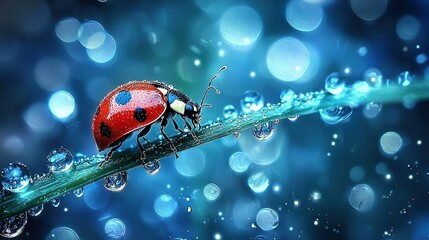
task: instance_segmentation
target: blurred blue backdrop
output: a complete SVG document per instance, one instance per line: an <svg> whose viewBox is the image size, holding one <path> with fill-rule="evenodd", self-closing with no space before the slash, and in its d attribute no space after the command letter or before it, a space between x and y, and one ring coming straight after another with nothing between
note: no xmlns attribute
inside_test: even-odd
<svg viewBox="0 0 429 240"><path fill-rule="evenodd" d="M10 162L20 162L26 164L31 174L48 172L46 158L50 151L63 146L74 154L80 152L90 156L97 153L91 130L91 120L96 107L102 98L117 85L133 80L159 80L173 85L199 102L210 78L223 65L229 66L213 84L223 93L208 95L208 101L214 106L203 110L203 123L222 117L224 106L232 105L241 113L240 100L246 90L253 90L262 95L264 104L280 102L280 92L291 88L298 94L325 88L325 79L331 72L339 72L348 86L359 80L393 85L409 71L410 79L428 78L429 5L427 1L350 0L234 1L219 0L159 1L0 0L0 101L2 113L0 128L0 160L2 169ZM45 204L43 212L37 217L31 217L19 239L421 239L429 235L428 186L429 182L428 145L428 102L404 101L404 104L386 105L375 103L355 108L348 119L337 124L326 124L318 113L282 121L276 125L274 134L267 140L257 141L249 130L241 133L239 139L230 136L181 153L178 161L171 157L161 160L161 172L151 177L141 168L129 171L127 186L120 192L108 192L100 182L85 186L83 197L77 198L73 193L63 197L58 208ZM147 137L157 139L159 132L155 126ZM135 144L133 137L124 147Z"/></svg>

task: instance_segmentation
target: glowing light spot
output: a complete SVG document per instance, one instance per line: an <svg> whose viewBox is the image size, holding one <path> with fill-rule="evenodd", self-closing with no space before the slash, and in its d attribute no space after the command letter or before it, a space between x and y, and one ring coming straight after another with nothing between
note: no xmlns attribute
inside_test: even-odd
<svg viewBox="0 0 429 240"><path fill-rule="evenodd" d="M388 180L392 179L391 178L391 174L386 174L385 178Z"/></svg>
<svg viewBox="0 0 429 240"><path fill-rule="evenodd" d="M260 172L253 175L248 178L248 185L253 192L257 193L261 193L265 191L268 188L269 184L269 180L263 172Z"/></svg>
<svg viewBox="0 0 429 240"><path fill-rule="evenodd" d="M116 43L112 36L111 35L106 33L104 41L98 47L94 48L87 48L87 53L88 55L94 62L99 63L105 63L109 61L115 56L116 50Z"/></svg>
<svg viewBox="0 0 429 240"><path fill-rule="evenodd" d="M314 30L318 28L322 22L323 14L323 9L319 4L315 4L307 1L293 0L288 3L286 9L286 20L291 26L297 30L305 32L309 32Z"/></svg>
<svg viewBox="0 0 429 240"><path fill-rule="evenodd" d="M379 18L383 15L386 10L388 1L386 0L350 0L350 2L352 9L357 16L364 20L371 21L373 21Z"/></svg>
<svg viewBox="0 0 429 240"><path fill-rule="evenodd" d="M79 35L79 30L81 25L79 21L74 18L68 18L62 20L56 25L55 30L56 34L60 40L67 43L76 41L78 39Z"/></svg>
<svg viewBox="0 0 429 240"><path fill-rule="evenodd" d="M256 74L255 73L253 70L251 73L250 71L250 77L254 78Z"/></svg>
<svg viewBox="0 0 429 240"><path fill-rule="evenodd" d="M225 50L224 49L220 49L218 52L219 57L224 57L225 55Z"/></svg>
<svg viewBox="0 0 429 240"><path fill-rule="evenodd" d="M399 134L398 134L395 132L385 132L380 139L380 144L383 151L387 154L392 155L397 153L401 147L402 145L402 139Z"/></svg>
<svg viewBox="0 0 429 240"><path fill-rule="evenodd" d="M66 91L60 90L51 95L51 96L48 103L49 108L52 114L58 119L62 121L65 121L70 120L70 116L74 113L75 109L75 100L73 96L68 92Z"/></svg>
<svg viewBox="0 0 429 240"><path fill-rule="evenodd" d="M219 233L215 233L214 235L214 239L217 240L221 240L222 239L222 235Z"/></svg>
<svg viewBox="0 0 429 240"><path fill-rule="evenodd" d="M416 37L420 30L420 23L414 16L408 15L404 15L406 16L401 17L397 23L396 26L396 32L400 38L407 41L412 40Z"/></svg>
<svg viewBox="0 0 429 240"><path fill-rule="evenodd" d="M194 62L195 67L196 66L200 66L201 63L199 59L195 59Z"/></svg>
<svg viewBox="0 0 429 240"><path fill-rule="evenodd" d="M84 23L80 26L79 33L79 41L85 48L90 49L94 49L99 47L104 43L106 36L106 34L104 29L102 25L96 21L91 20Z"/></svg>
<svg viewBox="0 0 429 240"><path fill-rule="evenodd" d="M258 39L260 34L262 30L262 22L260 17L258 13L253 9L247 6L236 6L228 9L222 16L220 20L220 30L223 37L226 41L234 46L239 47L248 46L254 43Z"/></svg>
<svg viewBox="0 0 429 240"><path fill-rule="evenodd" d="M285 37L273 43L270 47L267 54L266 60L268 68L271 74L275 77L281 80L286 81L295 81L302 77L306 70L309 65L310 60L309 53L304 45L298 39L290 37Z"/></svg>

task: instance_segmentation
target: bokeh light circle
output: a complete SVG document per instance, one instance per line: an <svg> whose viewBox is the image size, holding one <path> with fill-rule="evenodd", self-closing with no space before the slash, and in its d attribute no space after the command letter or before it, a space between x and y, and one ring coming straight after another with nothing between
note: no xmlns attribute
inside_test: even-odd
<svg viewBox="0 0 429 240"><path fill-rule="evenodd" d="M387 0L350 0L351 7L355 14L360 18L364 20L371 21L375 20L379 18L383 15L386 10L388 2Z"/></svg>
<svg viewBox="0 0 429 240"><path fill-rule="evenodd" d="M82 24L80 27L78 35L79 35L79 41L85 48L90 49L94 49L100 47L104 42L106 38L106 33L102 25L96 21L92 20L91 20Z"/></svg>
<svg viewBox="0 0 429 240"><path fill-rule="evenodd" d="M369 186L365 184L359 184L355 186L354 186L349 195L349 202L352 207L361 212L368 211L374 204L375 199L375 195L373 189Z"/></svg>
<svg viewBox="0 0 429 240"><path fill-rule="evenodd" d="M195 149L190 149L182 153L180 158L174 161L175 167L179 174L180 174L187 177L192 177L196 176L202 172L204 170L206 157L203 151L197 148Z"/></svg>
<svg viewBox="0 0 429 240"><path fill-rule="evenodd" d="M416 17L410 15L406 15L401 17L398 21L396 25L396 32L401 39L406 40L413 40L418 34L420 30L420 23Z"/></svg>
<svg viewBox="0 0 429 240"><path fill-rule="evenodd" d="M125 235L126 229L125 225L120 219L116 218L112 218L107 221L104 228L106 236L111 239L123 239Z"/></svg>
<svg viewBox="0 0 429 240"><path fill-rule="evenodd" d="M291 26L297 30L305 32L309 32L314 30L318 28L322 22L323 16L323 11L322 7L318 4L311 3L306 1L298 0L293 0L288 3L286 9L286 20Z"/></svg>
<svg viewBox="0 0 429 240"><path fill-rule="evenodd" d="M401 136L398 133L394 132L385 132L380 139L380 145L382 149L384 152L385 153L390 155L395 154L398 152L402 145L402 140Z"/></svg>
<svg viewBox="0 0 429 240"><path fill-rule="evenodd" d="M34 131L40 133L44 133L49 131L53 129L55 125L55 122L53 118L52 118L48 108L46 104L42 103L35 103L29 107L24 113L24 119L28 126Z"/></svg>
<svg viewBox="0 0 429 240"><path fill-rule="evenodd" d="M105 38L102 44L99 46L95 48L87 48L87 53L88 55L91 59L92 60L97 63L105 63L109 61L115 56L116 50L116 43L112 36L111 35L106 33Z"/></svg>
<svg viewBox="0 0 429 240"><path fill-rule="evenodd" d="M68 227L59 227L52 229L48 236L47 236L46 240L80 240L80 238L76 232L72 229Z"/></svg>
<svg viewBox="0 0 429 240"><path fill-rule="evenodd" d="M215 184L213 183L209 183L204 187L203 192L205 198L210 201L214 201L219 197L220 193L221 192L219 187Z"/></svg>
<svg viewBox="0 0 429 240"><path fill-rule="evenodd" d="M242 5L240 6L235 6L228 9L222 16L220 20L220 30L223 37L226 41L234 46L248 46L253 44L259 37L262 30L262 22L261 18L257 12L253 9L247 6Z"/></svg>
<svg viewBox="0 0 429 240"><path fill-rule="evenodd" d="M286 81L295 81L302 77L306 71L308 67L310 60L309 53L307 49L302 42L295 38L291 37L285 37L278 40L271 45L269 49L267 54L266 61L268 69L273 76L281 80Z"/></svg>
<svg viewBox="0 0 429 240"><path fill-rule="evenodd" d="M108 203L110 199L110 196L108 192L102 187L100 183L92 183L94 184L87 185L85 188L84 200L88 207L89 207L94 210L99 210L105 207Z"/></svg>
<svg viewBox="0 0 429 240"><path fill-rule="evenodd" d="M274 229L278 226L279 222L279 217L277 213L277 212L270 208L263 208L257 213L256 218L256 222L259 227L263 230L265 231L269 231Z"/></svg>
<svg viewBox="0 0 429 240"><path fill-rule="evenodd" d="M79 36L79 30L81 25L79 21L77 19L73 18L62 19L59 23L58 22L55 28L55 32L58 37L61 41L69 43L69 42L73 42L77 40Z"/></svg>
<svg viewBox="0 0 429 240"><path fill-rule="evenodd" d="M51 96L48 103L49 108L51 112L57 119L62 120L66 120L74 113L75 109L75 100L73 96L68 92L63 90L60 90L51 95Z"/></svg>
<svg viewBox="0 0 429 240"><path fill-rule="evenodd" d="M230 168L235 172L240 173L244 172L248 169L250 164L250 160L248 156L243 152L235 152L230 156L229 161Z"/></svg>
<svg viewBox="0 0 429 240"><path fill-rule="evenodd" d="M178 205L177 201L171 196L167 194L164 194L160 196L155 200L154 207L155 210L158 215L164 218L167 218L173 215L177 209Z"/></svg>
<svg viewBox="0 0 429 240"><path fill-rule="evenodd" d="M70 70L67 64L61 60L54 57L46 57L38 62L35 68L35 78L40 87L46 90L51 91L57 90L65 85L69 81L70 75Z"/></svg>

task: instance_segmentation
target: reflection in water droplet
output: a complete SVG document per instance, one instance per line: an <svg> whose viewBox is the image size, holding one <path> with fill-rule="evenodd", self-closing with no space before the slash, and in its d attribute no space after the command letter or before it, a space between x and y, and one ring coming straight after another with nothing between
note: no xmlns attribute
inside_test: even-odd
<svg viewBox="0 0 429 240"><path fill-rule="evenodd" d="M108 190L114 192L118 192L123 190L127 184L128 175L127 171L121 171L123 172L118 172L104 178L103 181L103 186Z"/></svg>
<svg viewBox="0 0 429 240"><path fill-rule="evenodd" d="M254 174L248 178L248 185L254 193L261 193L265 191L268 188L269 184L269 180L263 172L259 172L255 174Z"/></svg>
<svg viewBox="0 0 429 240"><path fill-rule="evenodd" d="M345 82L344 78L341 74L337 72L333 72L326 77L325 82L325 90L335 95L340 94L345 88Z"/></svg>
<svg viewBox="0 0 429 240"><path fill-rule="evenodd" d="M252 126L251 131L252 129L252 134L254 135L257 140L266 140L272 137L274 133L275 127L273 123L272 122L269 122L265 123Z"/></svg>
<svg viewBox="0 0 429 240"><path fill-rule="evenodd" d="M212 201L216 200L219 197L220 193L220 189L217 185L213 183L209 183L204 187L203 192L204 195L207 200Z"/></svg>
<svg viewBox="0 0 429 240"><path fill-rule="evenodd" d="M112 218L106 222L104 229L107 237L113 239L122 239L125 235L126 229L125 225L120 219L116 218Z"/></svg>
<svg viewBox="0 0 429 240"><path fill-rule="evenodd" d="M84 188L83 187L79 187L81 188L78 188L74 190L73 191L74 195L79 198L83 196L84 192Z"/></svg>
<svg viewBox="0 0 429 240"><path fill-rule="evenodd" d="M56 208L57 207L60 205L60 199L58 198L54 198L56 199L52 199L51 202L52 206Z"/></svg>
<svg viewBox="0 0 429 240"><path fill-rule="evenodd" d="M223 109L223 116L225 120L234 119L238 117L238 114L234 106L232 105L226 105Z"/></svg>
<svg viewBox="0 0 429 240"><path fill-rule="evenodd" d="M256 218L256 222L257 224L262 230L267 231L275 229L278 226L279 222L279 216L278 216L277 212L270 208L263 208L257 213Z"/></svg>
<svg viewBox="0 0 429 240"><path fill-rule="evenodd" d="M61 148L55 149L51 151L47 157L47 165L49 170L53 173L59 173L64 172L70 169L73 164L73 157L71 153L66 149L62 147Z"/></svg>
<svg viewBox="0 0 429 240"><path fill-rule="evenodd" d="M35 207L33 207L28 210L27 209L27 213L31 216L35 217L39 215L40 215L43 210L43 204L40 205Z"/></svg>
<svg viewBox="0 0 429 240"><path fill-rule="evenodd" d="M1 182L4 188L9 191L12 192L19 192L21 191L29 185L30 179L30 175L26 165L25 165L21 163L11 163L6 167L5 167L1 173Z"/></svg>
<svg viewBox="0 0 429 240"><path fill-rule="evenodd" d="M154 175L158 173L160 169L161 165L159 160L153 160L155 161L151 161L143 165L144 168L146 172L150 175Z"/></svg>
<svg viewBox="0 0 429 240"><path fill-rule="evenodd" d="M158 215L164 218L167 218L173 215L175 212L178 206L178 204L176 200L172 197L169 195L165 194L160 196L155 200L154 207L155 210Z"/></svg>
<svg viewBox="0 0 429 240"><path fill-rule="evenodd" d="M0 236L8 238L13 238L18 236L22 233L27 222L27 212L23 212L19 214L5 219L0 219Z"/></svg>
<svg viewBox="0 0 429 240"><path fill-rule="evenodd" d="M244 172L248 169L250 164L250 160L244 152L236 152L230 156L229 160L229 164L232 170L235 172L239 173Z"/></svg>
<svg viewBox="0 0 429 240"><path fill-rule="evenodd" d="M246 91L243 96L243 97L240 101L241 107L243 112L246 113L251 113L251 112L260 110L264 105L264 99L262 95L257 92L253 91Z"/></svg>
<svg viewBox="0 0 429 240"><path fill-rule="evenodd" d="M349 202L352 207L361 212L369 210L369 209L373 206L375 198L374 192L371 187L365 184L358 184L352 189L349 195Z"/></svg>
<svg viewBox="0 0 429 240"><path fill-rule="evenodd" d="M51 231L46 239L47 240L80 240L80 238L75 231L67 227L59 227L51 230Z"/></svg>
<svg viewBox="0 0 429 240"><path fill-rule="evenodd" d="M329 108L321 110L319 111L321 118L325 123L333 125L348 119L351 115L353 111L351 107L349 106L339 106L337 107Z"/></svg>
<svg viewBox="0 0 429 240"><path fill-rule="evenodd" d="M414 76L409 73L409 71L403 71L397 78L397 80L398 84L405 87L410 85L413 82Z"/></svg>

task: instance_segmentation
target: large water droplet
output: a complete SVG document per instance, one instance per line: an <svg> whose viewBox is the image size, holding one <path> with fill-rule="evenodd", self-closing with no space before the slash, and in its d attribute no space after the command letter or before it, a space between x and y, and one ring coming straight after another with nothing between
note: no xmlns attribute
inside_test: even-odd
<svg viewBox="0 0 429 240"><path fill-rule="evenodd" d="M49 170L53 173L59 173L64 172L70 169L73 164L73 157L71 153L66 149L62 147L61 148L55 149L51 151L47 157L47 165Z"/></svg>
<svg viewBox="0 0 429 240"><path fill-rule="evenodd" d="M383 82L383 77L381 71L375 68L371 68L367 70L366 70L364 74L364 81L368 83L369 86L374 87L378 87L382 86Z"/></svg>
<svg viewBox="0 0 429 240"><path fill-rule="evenodd" d="M373 205L374 204L375 196L374 192L371 187L365 184L357 184L351 191L349 197L349 203L350 203L352 207L361 212L369 210Z"/></svg>
<svg viewBox="0 0 429 240"><path fill-rule="evenodd" d="M397 80L398 84L405 87L410 85L413 82L414 76L409 73L409 71L405 71L398 75Z"/></svg>
<svg viewBox="0 0 429 240"><path fill-rule="evenodd" d="M278 216L277 212L270 208L263 208L257 213L256 218L256 222L257 224L262 230L267 231L275 229L278 226L279 222L279 216Z"/></svg>
<svg viewBox="0 0 429 240"><path fill-rule="evenodd" d="M247 155L243 152L237 152L233 154L232 154L229 159L229 164L232 170L235 172L239 173L244 172L248 169L250 164L250 160Z"/></svg>
<svg viewBox="0 0 429 240"><path fill-rule="evenodd" d="M220 189L217 185L213 183L209 183L204 187L203 192L204 195L207 200L212 201L216 200L219 197L220 193Z"/></svg>
<svg viewBox="0 0 429 240"><path fill-rule="evenodd" d="M8 238L13 238L18 236L22 233L27 222L27 212L23 212L19 214L8 218L2 219L0 219L0 236Z"/></svg>
<svg viewBox="0 0 429 240"><path fill-rule="evenodd" d="M27 187L30 181L30 176L29 172L27 168L24 164L20 163L10 163L1 173L1 182L4 188L9 191L12 192L18 192L22 191L25 187Z"/></svg>
<svg viewBox="0 0 429 240"><path fill-rule="evenodd" d="M155 161L151 161L143 165L144 168L146 172L150 175L154 175L159 172L161 165L159 160L153 160Z"/></svg>
<svg viewBox="0 0 429 240"><path fill-rule="evenodd" d="M52 206L56 208L57 207L60 205L60 199L59 198L55 198L51 200L51 202Z"/></svg>
<svg viewBox="0 0 429 240"><path fill-rule="evenodd" d="M158 215L164 218L167 218L173 215L175 212L178 206L178 204L176 200L172 197L169 195L165 194L160 196L155 200L154 207L155 210Z"/></svg>
<svg viewBox="0 0 429 240"><path fill-rule="evenodd" d="M125 235L126 229L125 225L120 219L116 218L113 218L106 222L106 223L104 228L106 236L111 239L123 239L123 238Z"/></svg>
<svg viewBox="0 0 429 240"><path fill-rule="evenodd" d="M260 110L264 105L264 99L262 95L257 92L253 91L246 91L244 94L243 98L240 101L241 107L243 112L247 114L247 113L251 113L251 112Z"/></svg>
<svg viewBox="0 0 429 240"><path fill-rule="evenodd" d="M340 93L344 91L345 87L345 81L343 77L340 73L336 72L333 72L326 77L325 84L325 90L329 92L334 95L340 94Z"/></svg>
<svg viewBox="0 0 429 240"><path fill-rule="evenodd" d="M268 188L269 184L269 180L263 172L259 172L253 175L248 178L248 185L254 193L261 193L265 191Z"/></svg>
<svg viewBox="0 0 429 240"><path fill-rule="evenodd" d="M334 107L321 110L319 112L322 119L325 123L333 125L345 120L349 118L351 115L353 111L351 107L349 106L337 106L339 107Z"/></svg>
<svg viewBox="0 0 429 240"><path fill-rule="evenodd" d="M118 192L123 190L127 184L128 175L127 171L121 171L123 172L118 172L104 178L103 180L103 184L106 189L113 192Z"/></svg>
<svg viewBox="0 0 429 240"><path fill-rule="evenodd" d="M74 190L73 189L73 193L76 197L80 197L79 198L83 196L84 192L84 188L83 187L79 187L81 188L78 188Z"/></svg>
<svg viewBox="0 0 429 240"><path fill-rule="evenodd" d="M28 211L27 211L29 215L35 217L39 215L40 215L43 210L43 204L40 205L35 207L30 208Z"/></svg>
<svg viewBox="0 0 429 240"><path fill-rule="evenodd" d="M238 114L234 106L232 105L226 105L223 109L223 116L225 120L234 119L238 117Z"/></svg>
<svg viewBox="0 0 429 240"><path fill-rule="evenodd" d="M266 140L270 138L274 134L275 126L272 122L266 122L268 123L259 124L252 126L251 131L252 129L252 134L254 135L257 140Z"/></svg>

